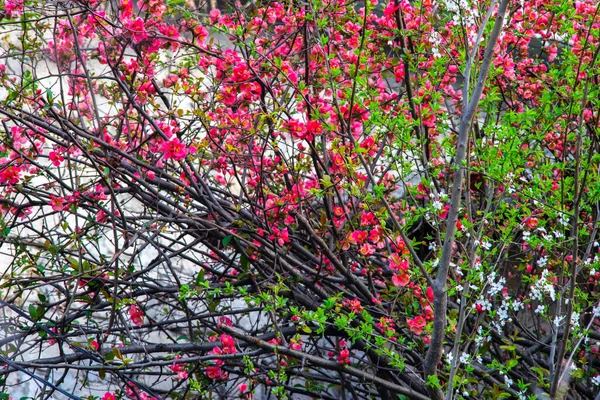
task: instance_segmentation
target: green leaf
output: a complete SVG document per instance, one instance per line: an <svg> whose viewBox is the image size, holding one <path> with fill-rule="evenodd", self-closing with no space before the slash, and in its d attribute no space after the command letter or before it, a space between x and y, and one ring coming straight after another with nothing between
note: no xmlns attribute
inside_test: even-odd
<svg viewBox="0 0 600 400"><path fill-rule="evenodd" d="M222 242L223 246L227 246L231 241L233 237L232 235L227 235L229 236L225 236L222 240Z"/></svg>
<svg viewBox="0 0 600 400"><path fill-rule="evenodd" d="M44 312L44 308L41 306L35 306L34 304L30 304L28 308L30 316L34 321L38 321L40 319Z"/></svg>
<svg viewBox="0 0 600 400"><path fill-rule="evenodd" d="M201 269L198 273L196 277L195 284L198 286L202 284L205 280L205 273L203 269Z"/></svg>

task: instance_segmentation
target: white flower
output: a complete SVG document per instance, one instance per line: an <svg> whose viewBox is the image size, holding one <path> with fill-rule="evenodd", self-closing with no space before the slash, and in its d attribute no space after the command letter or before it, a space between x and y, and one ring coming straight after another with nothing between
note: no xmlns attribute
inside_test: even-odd
<svg viewBox="0 0 600 400"><path fill-rule="evenodd" d="M439 200L435 200L432 205L434 209L439 210L441 210L443 206L443 205Z"/></svg>
<svg viewBox="0 0 600 400"><path fill-rule="evenodd" d="M579 325L580 314L575 312L573 312L571 316L571 323L574 327Z"/></svg>
<svg viewBox="0 0 600 400"><path fill-rule="evenodd" d="M592 378L591 379L591 383L595 385L596 386L600 386L600 375L597 375Z"/></svg>
<svg viewBox="0 0 600 400"><path fill-rule="evenodd" d="M547 257L540 257L537 262L537 265L542 268L546 266L548 261Z"/></svg>
<svg viewBox="0 0 600 400"><path fill-rule="evenodd" d="M539 314L543 313L544 309L545 308L541 305L538 305L536 309L535 308L534 312Z"/></svg>
<svg viewBox="0 0 600 400"><path fill-rule="evenodd" d="M554 302L556 297L555 289L553 284L549 282L548 277L549 273L548 270L543 270L540 277L531 288L531 294L530 296L532 300L541 300L544 294L548 294Z"/></svg>
<svg viewBox="0 0 600 400"><path fill-rule="evenodd" d="M466 353L463 352L459 360L459 362L465 364L469 362L469 360L470 356Z"/></svg>
<svg viewBox="0 0 600 400"><path fill-rule="evenodd" d="M489 296L493 296L499 293L504 289L504 285L506 281L504 277L500 277L498 281L499 282L494 282L495 278L495 274L490 274L488 277L488 284L490 284L490 289L489 287L488 292Z"/></svg>
<svg viewBox="0 0 600 400"><path fill-rule="evenodd" d="M512 306L514 311L519 311L519 310L524 308L524 305L521 301L517 300L513 300Z"/></svg>
<svg viewBox="0 0 600 400"><path fill-rule="evenodd" d="M565 317L564 315L562 316L556 316L554 319L554 324L556 328L559 328L561 324L561 323Z"/></svg>

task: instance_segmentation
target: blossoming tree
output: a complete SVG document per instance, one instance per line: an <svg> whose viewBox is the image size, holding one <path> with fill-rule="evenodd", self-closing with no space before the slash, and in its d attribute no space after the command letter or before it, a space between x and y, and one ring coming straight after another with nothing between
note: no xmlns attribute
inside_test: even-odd
<svg viewBox="0 0 600 400"><path fill-rule="evenodd" d="M1 264L2 336L0 340L1 398L8 399L18 378L35 383L34 398L161 399L226 398L414 399L597 398L600 383L598 219L600 215L599 66L600 15L596 1L520 0L265 1L203 16L185 2L153 0L74 0L70 1L5 0L0 12L0 119L0 244L7 261Z"/></svg>

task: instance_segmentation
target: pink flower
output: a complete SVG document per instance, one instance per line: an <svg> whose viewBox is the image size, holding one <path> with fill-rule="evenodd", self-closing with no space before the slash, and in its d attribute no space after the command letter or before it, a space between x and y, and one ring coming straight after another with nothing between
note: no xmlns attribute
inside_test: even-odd
<svg viewBox="0 0 600 400"><path fill-rule="evenodd" d="M97 214L96 219L98 223L103 223L107 221L108 219L108 214L103 210L101 208Z"/></svg>
<svg viewBox="0 0 600 400"><path fill-rule="evenodd" d="M142 311L138 309L136 305L132 305L129 310L130 317L132 321L136 326L140 327L143 325L144 319L144 315Z"/></svg>
<svg viewBox="0 0 600 400"><path fill-rule="evenodd" d="M121 0L119 6L121 10L121 15L120 15L122 19L127 19L131 17L133 10L133 4L132 0Z"/></svg>
<svg viewBox="0 0 600 400"><path fill-rule="evenodd" d="M116 400L116 398L115 394L108 392L106 392L102 398L102 400Z"/></svg>
<svg viewBox="0 0 600 400"><path fill-rule="evenodd" d="M53 211L66 211L69 209L69 205L68 201L64 198L60 197L56 197L52 195L50 195L50 200L49 205L51 206Z"/></svg>
<svg viewBox="0 0 600 400"><path fill-rule="evenodd" d="M370 225L372 225L376 223L376 219L375 215L371 212L367 212L362 215L360 223L361 226Z"/></svg>
<svg viewBox="0 0 600 400"><path fill-rule="evenodd" d="M218 380L225 380L228 378L228 374L222 370L220 366L210 366L206 367L206 375L209 379Z"/></svg>
<svg viewBox="0 0 600 400"><path fill-rule="evenodd" d="M176 373L178 378L181 379L186 379L189 377L188 376L185 365L180 363L179 364L175 363L173 363L170 367L171 370ZM178 354L175 358L175 360L178 360L182 357Z"/></svg>
<svg viewBox="0 0 600 400"><path fill-rule="evenodd" d="M92 340L90 343L90 346L93 350L98 351L99 349L99 344L96 340Z"/></svg>
<svg viewBox="0 0 600 400"><path fill-rule="evenodd" d="M375 247L368 243L364 243L359 250L359 253L363 255L364 256L369 256L375 253Z"/></svg>
<svg viewBox="0 0 600 400"><path fill-rule="evenodd" d="M392 277L392 283L397 287L403 287L407 285L409 283L410 279L409 275L405 273L399 275L395 273Z"/></svg>
<svg viewBox="0 0 600 400"><path fill-rule="evenodd" d="M184 143L183 143L176 137L168 142L164 142L161 146L161 150L163 153L165 159L173 159L177 161L183 160L187 156L188 151Z"/></svg>
<svg viewBox="0 0 600 400"><path fill-rule="evenodd" d="M24 2L24 0L6 0L5 3L5 9L6 13L9 18L13 18L18 16L22 14L23 10Z"/></svg>
<svg viewBox="0 0 600 400"><path fill-rule="evenodd" d="M352 312L356 313L360 313L363 309L361 303L359 302L361 301L356 298L355 298L351 300L349 299L344 302L344 305L349 308Z"/></svg>
<svg viewBox="0 0 600 400"><path fill-rule="evenodd" d="M292 341L290 343L290 347L292 350L301 351L302 349L302 342L298 342Z"/></svg>
<svg viewBox="0 0 600 400"><path fill-rule="evenodd" d="M361 243L367 238L368 234L366 231L357 230L352 232L349 237L349 242L353 244L359 244Z"/></svg>
<svg viewBox="0 0 600 400"><path fill-rule="evenodd" d="M242 393L246 392L248 389L248 388L247 384L243 383L242 383L238 386L238 391L239 389L240 393Z"/></svg>
<svg viewBox="0 0 600 400"><path fill-rule="evenodd" d="M350 363L350 359L349 358L350 354L349 350L345 349L341 350L339 355L338 358L338 362L343 365L345 364L349 364Z"/></svg>
<svg viewBox="0 0 600 400"><path fill-rule="evenodd" d="M236 353L235 344L235 339L229 335L223 334L221 334L220 339L222 346L223 353L228 354L234 354Z"/></svg>
<svg viewBox="0 0 600 400"><path fill-rule="evenodd" d="M407 319L407 323L411 331L416 334L419 335L422 333L423 329L426 325L427 324L426 320L423 316L419 315L412 319Z"/></svg>
<svg viewBox="0 0 600 400"><path fill-rule="evenodd" d="M209 13L211 23L213 24L217 23L218 20L221 14L221 11L217 9L214 9L210 11L210 15Z"/></svg>
<svg viewBox="0 0 600 400"><path fill-rule="evenodd" d="M131 33L134 43L139 43L143 41L149 37L145 28L144 21L142 18L139 17L134 20L125 20L124 25Z"/></svg>
<svg viewBox="0 0 600 400"><path fill-rule="evenodd" d="M431 287L427 287L426 293L428 301L431 302L435 301L434 300L434 293L432 288Z"/></svg>
<svg viewBox="0 0 600 400"><path fill-rule="evenodd" d="M55 151L53 151L49 153L49 158L54 166L60 166L60 164L66 159L59 153Z"/></svg>

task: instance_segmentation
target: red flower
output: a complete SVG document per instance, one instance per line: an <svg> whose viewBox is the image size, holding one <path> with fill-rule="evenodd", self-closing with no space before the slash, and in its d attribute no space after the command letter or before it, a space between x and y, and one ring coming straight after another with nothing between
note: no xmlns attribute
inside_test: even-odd
<svg viewBox="0 0 600 400"><path fill-rule="evenodd" d="M139 17L134 20L125 20L124 25L131 33L134 43L139 43L148 38L148 35L146 31L144 21L142 18Z"/></svg>
<svg viewBox="0 0 600 400"><path fill-rule="evenodd" d="M423 316L419 315L412 319L407 319L407 323L411 331L416 334L419 335L422 333L423 329L426 325L427 324L426 320Z"/></svg>
<svg viewBox="0 0 600 400"><path fill-rule="evenodd" d="M403 287L407 285L409 283L410 279L409 275L405 273L399 275L395 273L392 277L392 281L395 286L399 287Z"/></svg>
<svg viewBox="0 0 600 400"><path fill-rule="evenodd" d="M350 363L350 359L349 358L350 354L349 350L345 349L344 349L342 350L341 350L339 355L338 358L338 362L341 364L348 364Z"/></svg>
<svg viewBox="0 0 600 400"><path fill-rule="evenodd" d="M210 366L206 367L206 375L209 379L218 380L225 380L228 378L228 374L222 370L220 366Z"/></svg>
<svg viewBox="0 0 600 400"><path fill-rule="evenodd" d="M536 228L538 225L538 219L534 217L528 217L530 218L525 218L523 219L523 223L530 229L532 230Z"/></svg>
<svg viewBox="0 0 600 400"><path fill-rule="evenodd" d="M360 254L361 254L364 256L369 256L375 253L375 247L368 243L364 243L359 250Z"/></svg>
<svg viewBox="0 0 600 400"><path fill-rule="evenodd" d="M102 398L102 400L116 400L116 396L112 393L108 392L106 392Z"/></svg>
<svg viewBox="0 0 600 400"><path fill-rule="evenodd" d="M375 215L371 212L367 212L362 215L360 225L361 223L361 226L369 225L373 225L376 223L376 219Z"/></svg>
<svg viewBox="0 0 600 400"><path fill-rule="evenodd" d="M302 350L302 343L301 341L295 342L297 341L291 341L290 344L290 348L294 350L298 351Z"/></svg>
<svg viewBox="0 0 600 400"><path fill-rule="evenodd" d="M432 288L431 287L427 287L426 294L429 301L429 302L433 302L434 300L434 293Z"/></svg>
<svg viewBox="0 0 600 400"><path fill-rule="evenodd" d="M348 241L353 244L359 244L361 243L367 238L368 234L366 231L356 230L358 231L353 231L349 236Z"/></svg>
<svg viewBox="0 0 600 400"><path fill-rule="evenodd" d="M132 305L129 310L130 317L132 321L136 326L140 327L143 325L144 319L144 315L142 311L138 309L136 305Z"/></svg>
<svg viewBox="0 0 600 400"><path fill-rule="evenodd" d="M232 354L236 353L235 344L235 339L229 335L223 334L221 334L220 338L221 344L222 342L223 353L228 354Z"/></svg>
<svg viewBox="0 0 600 400"><path fill-rule="evenodd" d="M55 151L53 151L49 153L49 158L54 166L60 166L60 164L66 159L59 153Z"/></svg>
<svg viewBox="0 0 600 400"><path fill-rule="evenodd" d="M177 161L183 160L186 156L188 152L187 148L186 148L185 144L180 141L179 138L176 137L168 142L164 142L161 147L161 151L162 151L165 159L173 159Z"/></svg>
<svg viewBox="0 0 600 400"><path fill-rule="evenodd" d="M177 364L175 363L170 366L171 370L176 373L179 379L187 379L188 377L185 364L181 364L181 363ZM175 360L178 360L182 357L179 355L175 356Z"/></svg>

